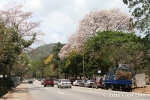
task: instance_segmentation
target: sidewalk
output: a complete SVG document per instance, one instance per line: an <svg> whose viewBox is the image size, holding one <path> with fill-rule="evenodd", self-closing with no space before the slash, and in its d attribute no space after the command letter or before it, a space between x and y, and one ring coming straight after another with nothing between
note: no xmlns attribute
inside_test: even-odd
<svg viewBox="0 0 150 100"><path fill-rule="evenodd" d="M27 83L26 82L22 82L21 84L14 89L10 91L1 98L0 100L30 100L29 92L27 88Z"/></svg>

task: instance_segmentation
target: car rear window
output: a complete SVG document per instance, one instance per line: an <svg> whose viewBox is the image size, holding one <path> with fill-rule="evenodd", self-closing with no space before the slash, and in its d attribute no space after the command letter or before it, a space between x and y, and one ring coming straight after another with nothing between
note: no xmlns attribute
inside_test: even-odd
<svg viewBox="0 0 150 100"><path fill-rule="evenodd" d="M54 79L48 78L44 80L48 81L52 81Z"/></svg>
<svg viewBox="0 0 150 100"><path fill-rule="evenodd" d="M70 82L70 80L62 80L62 82Z"/></svg>

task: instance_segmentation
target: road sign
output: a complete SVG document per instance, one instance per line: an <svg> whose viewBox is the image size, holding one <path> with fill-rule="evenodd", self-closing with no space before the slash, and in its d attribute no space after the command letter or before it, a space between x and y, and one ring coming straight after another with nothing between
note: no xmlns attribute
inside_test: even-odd
<svg viewBox="0 0 150 100"><path fill-rule="evenodd" d="M97 69L99 74L100 72L101 74L101 68L99 66Z"/></svg>
<svg viewBox="0 0 150 100"><path fill-rule="evenodd" d="M101 73L101 70L98 70L98 73Z"/></svg>

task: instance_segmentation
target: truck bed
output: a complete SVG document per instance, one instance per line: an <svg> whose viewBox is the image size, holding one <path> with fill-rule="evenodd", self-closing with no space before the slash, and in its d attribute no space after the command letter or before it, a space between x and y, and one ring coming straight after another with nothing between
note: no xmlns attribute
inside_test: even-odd
<svg viewBox="0 0 150 100"><path fill-rule="evenodd" d="M116 84L120 85L118 84L123 85L131 85L132 84L132 80L104 80L104 83L107 84L115 84L118 85Z"/></svg>

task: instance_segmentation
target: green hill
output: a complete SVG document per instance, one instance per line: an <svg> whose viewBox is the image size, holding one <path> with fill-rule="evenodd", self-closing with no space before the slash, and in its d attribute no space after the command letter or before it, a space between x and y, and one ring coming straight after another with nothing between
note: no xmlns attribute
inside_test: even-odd
<svg viewBox="0 0 150 100"><path fill-rule="evenodd" d="M50 43L52 44L48 44L40 46L31 51L29 55L30 56L32 60L37 60L41 58L45 57L51 54L53 49L53 46L57 43Z"/></svg>

